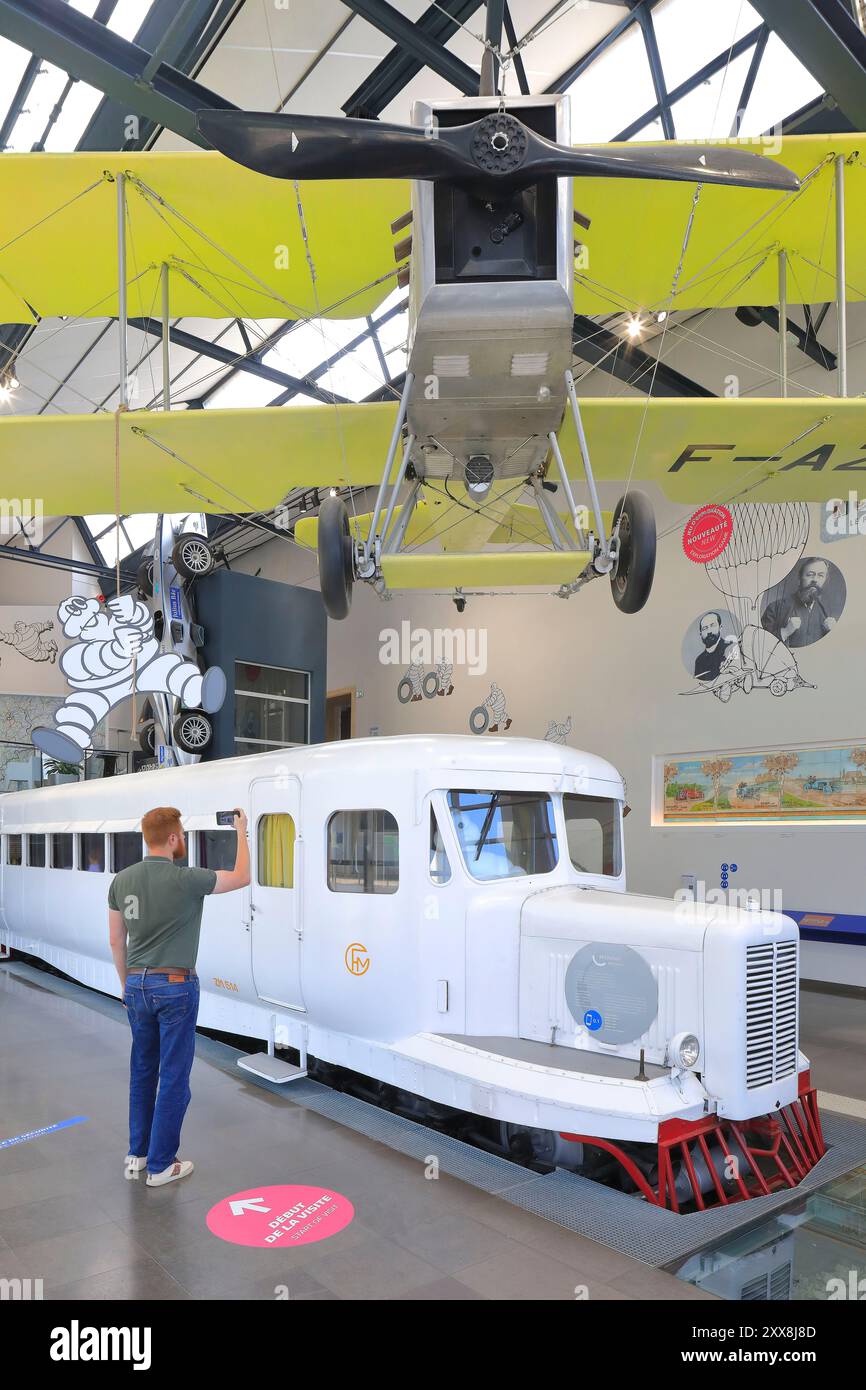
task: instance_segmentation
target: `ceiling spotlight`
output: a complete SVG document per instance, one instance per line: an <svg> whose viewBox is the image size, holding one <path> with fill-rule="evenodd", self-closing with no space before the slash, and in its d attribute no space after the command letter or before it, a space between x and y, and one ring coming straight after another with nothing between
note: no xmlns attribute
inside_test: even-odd
<svg viewBox="0 0 866 1390"><path fill-rule="evenodd" d="M19 381L12 371L0 374L0 402L8 402L12 394L19 386Z"/></svg>
<svg viewBox="0 0 866 1390"><path fill-rule="evenodd" d="M656 313L655 317L655 321L660 324L665 322L668 316L667 311L663 310Z"/></svg>
<svg viewBox="0 0 866 1390"><path fill-rule="evenodd" d="M330 497L337 497L337 489L333 487L329 491Z"/></svg>
<svg viewBox="0 0 866 1390"><path fill-rule="evenodd" d="M633 340L639 339L643 331L644 325L641 319L637 316L633 316L626 324L626 331L629 338Z"/></svg>

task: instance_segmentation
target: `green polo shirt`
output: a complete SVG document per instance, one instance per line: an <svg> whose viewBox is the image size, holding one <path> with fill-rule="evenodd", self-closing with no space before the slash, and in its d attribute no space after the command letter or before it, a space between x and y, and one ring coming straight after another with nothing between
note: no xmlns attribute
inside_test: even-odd
<svg viewBox="0 0 866 1390"><path fill-rule="evenodd" d="M127 968L170 966L194 968L197 956L204 898L213 892L217 881L216 871L208 869L183 867L164 857L148 856L141 862L130 866L117 874L110 885L108 897L109 908L121 912L127 931Z"/></svg>

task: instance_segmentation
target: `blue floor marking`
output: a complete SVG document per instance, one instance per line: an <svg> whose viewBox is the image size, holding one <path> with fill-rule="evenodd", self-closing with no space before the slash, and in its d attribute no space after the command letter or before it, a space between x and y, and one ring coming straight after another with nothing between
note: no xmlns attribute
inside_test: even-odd
<svg viewBox="0 0 866 1390"><path fill-rule="evenodd" d="M0 1139L0 1150L28 1141L40 1138L50 1133L87 1121L88 1117L84 1116L79 1116L6 1139Z"/></svg>

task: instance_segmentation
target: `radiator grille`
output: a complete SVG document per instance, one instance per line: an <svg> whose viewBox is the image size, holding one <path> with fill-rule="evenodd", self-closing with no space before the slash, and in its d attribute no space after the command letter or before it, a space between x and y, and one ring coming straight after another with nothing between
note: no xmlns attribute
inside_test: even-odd
<svg viewBox="0 0 866 1390"><path fill-rule="evenodd" d="M748 1090L764 1086L789 1076L796 1071L797 1061L798 1019L797 941L751 945L746 952L746 1082Z"/></svg>
<svg viewBox="0 0 866 1390"><path fill-rule="evenodd" d="M743 1285L740 1296L741 1301L789 1301L791 1294L790 1284L791 1266L790 1262L769 1274L762 1274Z"/></svg>

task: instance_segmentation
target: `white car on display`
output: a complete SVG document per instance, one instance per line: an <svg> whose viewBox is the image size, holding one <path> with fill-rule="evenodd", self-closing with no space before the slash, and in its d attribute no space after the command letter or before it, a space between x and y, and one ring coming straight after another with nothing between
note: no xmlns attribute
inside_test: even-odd
<svg viewBox="0 0 866 1390"><path fill-rule="evenodd" d="M108 942L106 896L110 874L141 856L140 816L157 803L181 807L193 863L218 868L234 864L235 834L216 820L222 808L243 807L250 818L252 886L206 903L200 946L201 1026L268 1041L268 1054L241 1060L249 1070L284 1081L313 1070L324 1079L356 1080L364 1096L540 1167L566 1166L677 1211L743 1199L800 1182L825 1151L807 1060L798 1050L798 928L783 914L627 893L622 842L623 781L615 769L598 757L547 741L466 735L352 740L5 796L0 804L3 843L1 940L110 995L120 993ZM297 1068L275 1056L280 1047L298 1049Z"/></svg>

